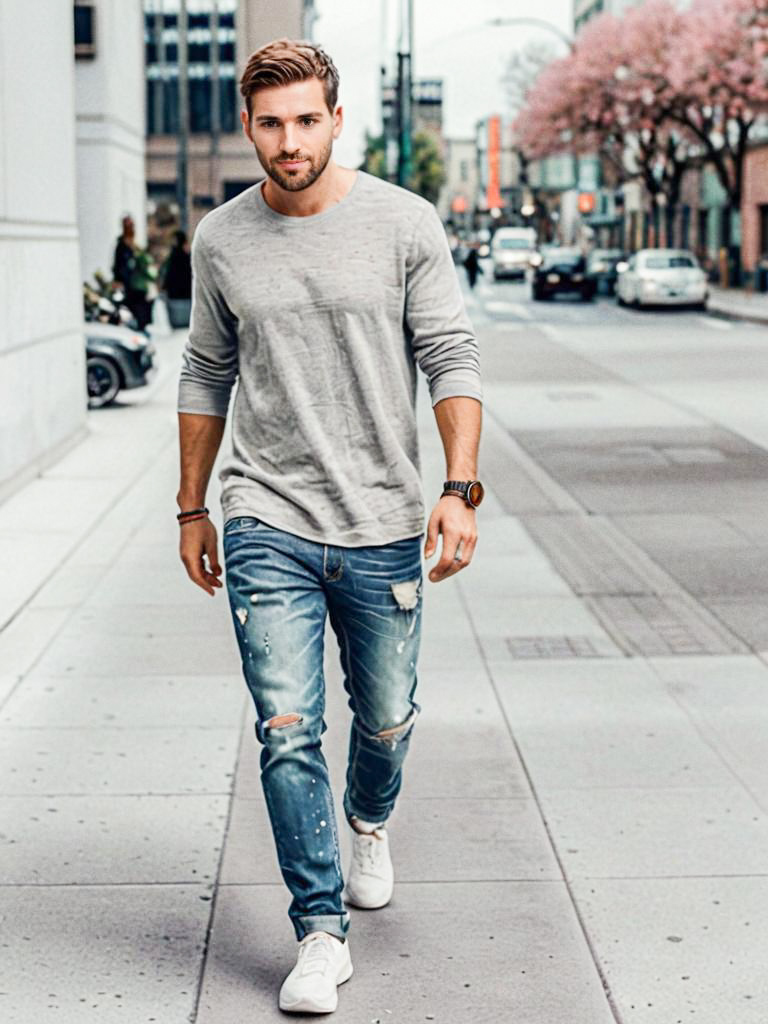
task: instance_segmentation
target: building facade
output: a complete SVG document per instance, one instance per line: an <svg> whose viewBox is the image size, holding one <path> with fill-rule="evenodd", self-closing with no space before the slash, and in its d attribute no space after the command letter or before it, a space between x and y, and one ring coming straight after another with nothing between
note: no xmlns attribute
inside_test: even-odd
<svg viewBox="0 0 768 1024"><path fill-rule="evenodd" d="M45 468L84 435L86 412L85 365L82 319L81 266L77 217L73 12L71 3L30 3L26 0L0 0L0 136L3 142L0 163L0 499Z"/></svg>
<svg viewBox="0 0 768 1024"><path fill-rule="evenodd" d="M253 150L244 139L239 117L241 106L238 83L251 52L277 37L311 38L315 14L313 0L187 0L189 105L188 178L190 226L191 230L207 211L244 190L264 175ZM144 34L147 78L146 111L148 129L146 175L150 212L159 202L176 203L179 114L179 0L144 0Z"/></svg>
<svg viewBox="0 0 768 1024"><path fill-rule="evenodd" d="M768 138L751 149L746 160L744 180L744 193L742 205L742 262L749 281L761 291L768 291Z"/></svg>
<svg viewBox="0 0 768 1024"><path fill-rule="evenodd" d="M75 4L75 50L77 197L82 272L87 280L99 269L110 278L115 240L121 229L120 220L127 213L133 217L139 242L144 243L146 217L144 65L142 11L141 0L93 0Z"/></svg>
<svg viewBox="0 0 768 1024"><path fill-rule="evenodd" d="M444 222L450 222L455 228L470 229L478 196L478 167L475 139L449 139L444 139L444 156L446 179L437 204L438 212Z"/></svg>

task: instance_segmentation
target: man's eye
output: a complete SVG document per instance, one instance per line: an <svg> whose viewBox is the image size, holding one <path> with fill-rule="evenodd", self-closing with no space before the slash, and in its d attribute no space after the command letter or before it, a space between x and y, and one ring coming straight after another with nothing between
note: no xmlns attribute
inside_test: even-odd
<svg viewBox="0 0 768 1024"><path fill-rule="evenodd" d="M262 123L262 127L270 128L275 126L277 122L273 121L265 121L263 122Z"/></svg>
<svg viewBox="0 0 768 1024"><path fill-rule="evenodd" d="M313 118L303 118L302 123L305 127L309 127L315 123L315 119Z"/></svg>

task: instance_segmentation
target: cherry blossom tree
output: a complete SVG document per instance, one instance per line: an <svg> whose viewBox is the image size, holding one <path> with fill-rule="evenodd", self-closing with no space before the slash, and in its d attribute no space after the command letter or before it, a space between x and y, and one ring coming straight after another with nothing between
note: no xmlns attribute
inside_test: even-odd
<svg viewBox="0 0 768 1024"><path fill-rule="evenodd" d="M538 77L516 122L521 144L528 154L537 158L557 152L597 152L614 167L620 180L639 175L653 199L655 212L662 199L667 210L668 234L680 196L683 177L688 168L711 162L734 208L740 206L744 161L751 132L760 113L768 108L768 0L695 0L689 10L681 12L671 0L649 0L618 19L605 15L592 21L578 36L571 55L551 63Z"/></svg>
<svg viewBox="0 0 768 1024"><path fill-rule="evenodd" d="M738 210L741 203L745 157L752 130L759 116L768 110L768 0L696 0L681 21L677 42L666 70L672 117L684 130L714 168L733 208Z"/></svg>

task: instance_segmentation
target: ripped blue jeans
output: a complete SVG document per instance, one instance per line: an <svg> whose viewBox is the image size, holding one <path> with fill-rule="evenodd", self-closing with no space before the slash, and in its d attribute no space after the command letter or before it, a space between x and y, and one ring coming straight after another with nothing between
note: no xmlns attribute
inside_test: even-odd
<svg viewBox="0 0 768 1024"><path fill-rule="evenodd" d="M256 736L261 744L261 778L281 871L293 898L289 911L298 939L314 929L344 937L350 924L342 899L343 881L333 800L326 762L321 749L325 701L323 666L324 629L327 614L337 638L352 717L344 805L345 815L380 823L389 817L401 787L402 767L419 707L414 701L421 615L421 545L419 536L378 547L340 548L298 538L249 516L227 520L223 539L227 587L245 678L257 710Z"/></svg>

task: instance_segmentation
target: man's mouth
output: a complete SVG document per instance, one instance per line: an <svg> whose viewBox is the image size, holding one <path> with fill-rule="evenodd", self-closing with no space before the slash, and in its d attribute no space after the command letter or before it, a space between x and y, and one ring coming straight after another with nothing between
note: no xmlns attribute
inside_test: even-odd
<svg viewBox="0 0 768 1024"><path fill-rule="evenodd" d="M303 159L293 159L291 160L279 160L277 161L280 166L287 169L293 169L297 168L307 161Z"/></svg>

